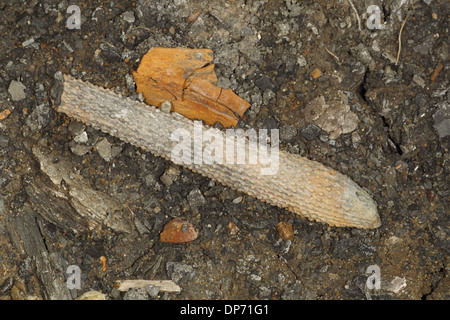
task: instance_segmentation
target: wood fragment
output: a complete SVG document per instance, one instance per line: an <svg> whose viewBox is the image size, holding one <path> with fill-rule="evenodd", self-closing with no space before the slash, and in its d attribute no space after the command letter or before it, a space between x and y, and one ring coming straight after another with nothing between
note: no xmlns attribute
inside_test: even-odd
<svg viewBox="0 0 450 320"><path fill-rule="evenodd" d="M128 211L118 200L102 192L92 189L87 181L78 173L73 170L73 163L69 158L55 152L48 150L42 146L37 145L32 148L33 153L40 165L41 173L35 175L25 188L35 210L48 221L64 229L77 233L101 229L104 225L116 231L130 233L133 229L133 224ZM57 163L53 159L58 159Z"/></svg>
<svg viewBox="0 0 450 320"><path fill-rule="evenodd" d="M148 280L139 279L135 280L120 280L116 281L115 286L118 290L124 292L134 288L143 288L148 285L156 286L160 288L160 292L176 293L180 293L181 289L176 283L171 280Z"/></svg>
<svg viewBox="0 0 450 320"><path fill-rule="evenodd" d="M79 297L74 300L107 300L106 295L98 291L93 290L85 293Z"/></svg>
<svg viewBox="0 0 450 320"><path fill-rule="evenodd" d="M175 243L185 243L190 242L198 238L198 233L192 224L179 218L175 218L165 225L161 234L160 235L160 239L162 242Z"/></svg>
<svg viewBox="0 0 450 320"><path fill-rule="evenodd" d="M41 230L43 221L41 217L34 212L29 204L25 204L16 214L8 217L8 221L6 228L12 243L16 248L20 252L31 258L36 269L34 273L37 277L42 288L43 298L50 300L72 300L72 297L63 277L64 270L60 270L58 266L53 260L58 253L53 251L46 245L44 237Z"/></svg>

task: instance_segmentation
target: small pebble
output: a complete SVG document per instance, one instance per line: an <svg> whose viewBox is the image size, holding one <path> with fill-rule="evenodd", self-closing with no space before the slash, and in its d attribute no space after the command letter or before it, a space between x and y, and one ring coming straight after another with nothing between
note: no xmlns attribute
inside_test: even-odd
<svg viewBox="0 0 450 320"><path fill-rule="evenodd" d="M164 174L160 177L160 181L167 187L168 187L173 184L173 181L171 177L166 174Z"/></svg>
<svg viewBox="0 0 450 320"><path fill-rule="evenodd" d="M407 286L405 278L401 278L396 276L391 282L388 287L387 290L393 292L393 293L397 293Z"/></svg>
<svg viewBox="0 0 450 320"><path fill-rule="evenodd" d="M291 242L294 238L294 233L292 224L288 222L279 222L277 225L277 230L280 237L282 239L285 241L290 240Z"/></svg>
<svg viewBox="0 0 450 320"><path fill-rule="evenodd" d="M5 148L7 147L9 143L9 139L8 136L2 135L0 135L0 146L1 148Z"/></svg>
<svg viewBox="0 0 450 320"><path fill-rule="evenodd" d="M71 121L68 127L69 131L75 135L76 136L82 133L86 128L86 127L82 122L78 121Z"/></svg>
<svg viewBox="0 0 450 320"><path fill-rule="evenodd" d="M276 87L275 86L270 79L266 76L263 76L261 77L255 81L255 85L262 90L266 90L268 89L274 91L272 90Z"/></svg>
<svg viewBox="0 0 450 320"><path fill-rule="evenodd" d="M179 283L182 281L190 280L191 279L195 276L195 272L194 268L190 265L178 262L174 262L170 261L166 263L166 268L167 274L171 280L175 282L175 283Z"/></svg>
<svg viewBox="0 0 450 320"><path fill-rule="evenodd" d="M106 295L98 291L96 291L92 290L94 291L89 291L85 293L76 299L77 300L106 300Z"/></svg>
<svg viewBox="0 0 450 320"><path fill-rule="evenodd" d="M26 94L25 91L26 87L21 82L14 80L12 80L9 86L8 91L10 93L12 101L20 101L26 98Z"/></svg>
<svg viewBox="0 0 450 320"><path fill-rule="evenodd" d="M280 139L288 141L294 138L297 134L297 128L293 125L284 125L286 126L281 126L280 131Z"/></svg>
<svg viewBox="0 0 450 320"><path fill-rule="evenodd" d="M84 131L82 132L76 136L74 137L74 141L78 143L84 143L88 142L88 136L86 132L87 131Z"/></svg>
<svg viewBox="0 0 450 320"><path fill-rule="evenodd" d="M93 146L88 146L80 144L76 144L78 145L72 146L70 148L71 150L75 155L82 156L86 154L90 151L91 151L92 147Z"/></svg>
<svg viewBox="0 0 450 320"><path fill-rule="evenodd" d="M241 203L243 199L243 197L241 196L236 198L232 201L232 202L236 204L239 203Z"/></svg>
<svg viewBox="0 0 450 320"><path fill-rule="evenodd" d="M320 133L321 132L321 128L313 124L308 124L307 126L302 128L300 131L301 135L305 138L310 141L317 137Z"/></svg>
<svg viewBox="0 0 450 320"><path fill-rule="evenodd" d="M133 76L130 74L126 74L125 76L125 80L127 89L131 92L134 92L135 90L135 82Z"/></svg>
<svg viewBox="0 0 450 320"><path fill-rule="evenodd" d="M352 142L353 144L357 144L361 141L361 137L358 132L357 133L356 131L352 133L351 136Z"/></svg>
<svg viewBox="0 0 450 320"><path fill-rule="evenodd" d="M148 298L148 293L145 288L133 288L126 292L123 298L125 300L147 300Z"/></svg>
<svg viewBox="0 0 450 320"><path fill-rule="evenodd" d="M162 242L175 243L183 243L190 242L198 238L198 233L192 224L179 218L175 218L165 225L163 230L160 235L160 239Z"/></svg>
<svg viewBox="0 0 450 320"><path fill-rule="evenodd" d="M433 126L436 131L441 139L446 137L446 136L450 135L450 104L446 102L444 102L439 104L436 112L433 116L434 125Z"/></svg>
<svg viewBox="0 0 450 320"><path fill-rule="evenodd" d="M301 55L297 60L298 65L301 67L303 67L307 65L307 62L304 56Z"/></svg>
<svg viewBox="0 0 450 320"><path fill-rule="evenodd" d="M108 139L103 139L96 143L96 149L99 154L105 161L109 162L112 158L112 153L111 144L106 140Z"/></svg>
<svg viewBox="0 0 450 320"><path fill-rule="evenodd" d="M11 113L11 111L7 109L0 112L0 120L5 120Z"/></svg>
<svg viewBox="0 0 450 320"><path fill-rule="evenodd" d="M189 22L193 22L196 21L201 14L202 12L203 11L200 10L196 11L189 16L188 19Z"/></svg>
<svg viewBox="0 0 450 320"><path fill-rule="evenodd" d="M145 290L146 289L148 293L151 298L157 298L160 291L160 287L158 286L152 285L148 284L150 285L145 286Z"/></svg>
<svg viewBox="0 0 450 320"><path fill-rule="evenodd" d="M177 180L180 173L178 167L174 166L170 166L167 170L165 170L164 174L160 177L160 181L167 187L169 187L173 182Z"/></svg>
<svg viewBox="0 0 450 320"><path fill-rule="evenodd" d="M133 24L135 21L135 16L133 11L127 11L123 13L121 17L122 17L122 19L131 24Z"/></svg>
<svg viewBox="0 0 450 320"><path fill-rule="evenodd" d="M64 76L62 72L63 71L57 71L56 73L55 71L54 78L55 80L63 82L62 81L64 80Z"/></svg>
<svg viewBox="0 0 450 320"><path fill-rule="evenodd" d="M27 40L22 43L22 46L25 47L26 47L31 44L34 43L35 39L33 38L31 38Z"/></svg>
<svg viewBox="0 0 450 320"><path fill-rule="evenodd" d="M425 82L423 78L415 74L413 77L413 81L418 85L423 88L425 87Z"/></svg>
<svg viewBox="0 0 450 320"><path fill-rule="evenodd" d="M227 224L227 228L230 235L236 235L238 233L239 229L236 224L232 221L231 221Z"/></svg>
<svg viewBox="0 0 450 320"><path fill-rule="evenodd" d="M194 189L188 194L187 199L191 207L199 207L205 204L206 204L206 200L203 195L201 191L198 189Z"/></svg>
<svg viewBox="0 0 450 320"><path fill-rule="evenodd" d="M166 101L162 103L160 107L160 110L165 113L170 113L172 108L172 105L170 101Z"/></svg>

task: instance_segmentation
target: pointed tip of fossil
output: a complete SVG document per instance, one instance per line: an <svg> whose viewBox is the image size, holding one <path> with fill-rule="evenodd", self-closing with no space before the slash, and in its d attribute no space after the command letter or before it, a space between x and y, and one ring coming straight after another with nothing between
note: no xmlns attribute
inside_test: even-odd
<svg viewBox="0 0 450 320"><path fill-rule="evenodd" d="M375 202L371 201L374 203L372 204L365 204L365 208L366 209L361 212L361 217L366 219L363 227L361 228L370 229L377 228L381 226L381 221Z"/></svg>
<svg viewBox="0 0 450 320"><path fill-rule="evenodd" d="M348 209L348 222L354 226L359 228L368 229L377 228L381 226L381 220L378 212L376 203L368 193L358 186L352 181L348 180L351 182L347 186L346 190L344 193L344 200L347 205Z"/></svg>

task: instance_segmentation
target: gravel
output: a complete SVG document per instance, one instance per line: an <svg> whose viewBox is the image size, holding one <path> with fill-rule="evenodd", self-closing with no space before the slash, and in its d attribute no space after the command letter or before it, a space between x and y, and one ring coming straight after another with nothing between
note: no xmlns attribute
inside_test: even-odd
<svg viewBox="0 0 450 320"><path fill-rule="evenodd" d="M436 113L433 116L434 125L433 125L438 134L440 139L447 137L450 133L450 104L447 102L443 102L439 104L438 104Z"/></svg>
<svg viewBox="0 0 450 320"><path fill-rule="evenodd" d="M12 80L9 86L8 91L11 96L12 101L20 101L26 98L26 95L25 91L26 87L25 86L22 82L14 80Z"/></svg>
<svg viewBox="0 0 450 320"><path fill-rule="evenodd" d="M199 189L194 189L196 190L193 190L188 194L187 199L189 203L190 206L196 208L194 207L199 207L205 204L206 202L206 200L202 193Z"/></svg>
<svg viewBox="0 0 450 320"><path fill-rule="evenodd" d="M310 123L306 126L302 128L301 128L300 132L303 137L310 141L317 137L320 134L321 130L318 126L315 125Z"/></svg>

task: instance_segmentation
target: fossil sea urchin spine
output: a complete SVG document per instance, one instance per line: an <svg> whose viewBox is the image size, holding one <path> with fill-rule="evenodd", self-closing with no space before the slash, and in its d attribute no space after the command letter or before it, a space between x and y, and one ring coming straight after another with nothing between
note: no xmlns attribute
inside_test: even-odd
<svg viewBox="0 0 450 320"><path fill-rule="evenodd" d="M261 166L257 164L182 164L186 167L218 182L268 203L284 208L303 217L341 227L376 228L381 224L376 205L368 193L361 188L349 178L340 173L321 164L287 152L279 151L279 169L276 175L261 175ZM181 128L194 135L194 122L175 113L165 113L154 107L123 97L103 88L78 80L66 75L61 101L57 110L83 122L163 158L170 160L172 150L178 142L171 139L172 132Z"/></svg>

